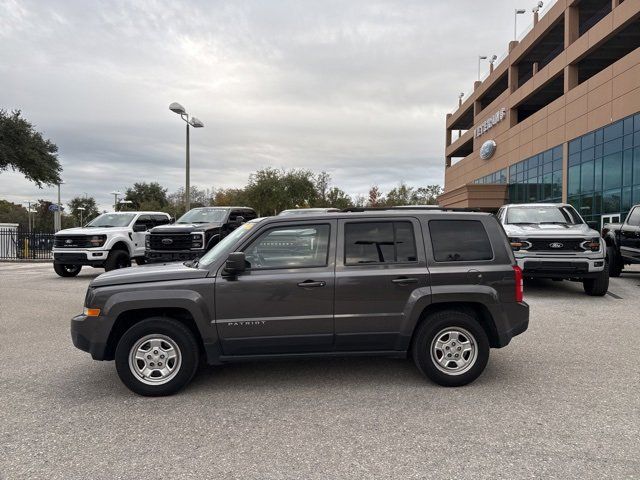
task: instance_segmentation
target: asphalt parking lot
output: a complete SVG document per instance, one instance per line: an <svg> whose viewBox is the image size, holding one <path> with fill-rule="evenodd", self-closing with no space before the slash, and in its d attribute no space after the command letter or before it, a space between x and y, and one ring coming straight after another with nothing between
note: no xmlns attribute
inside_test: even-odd
<svg viewBox="0 0 640 480"><path fill-rule="evenodd" d="M0 478L101 478L440 478L639 478L640 470L640 268L611 281L610 294L600 299L585 296L579 284L539 281L525 286L525 297L532 309L530 328L503 350L493 350L486 371L472 386L448 390L425 381L410 361L368 358L237 364L203 369L183 393L167 398L141 398L128 391L119 381L112 362L97 362L71 345L68 319L81 310L86 286L101 271L85 268L78 278L58 279L49 264L0 264Z"/></svg>

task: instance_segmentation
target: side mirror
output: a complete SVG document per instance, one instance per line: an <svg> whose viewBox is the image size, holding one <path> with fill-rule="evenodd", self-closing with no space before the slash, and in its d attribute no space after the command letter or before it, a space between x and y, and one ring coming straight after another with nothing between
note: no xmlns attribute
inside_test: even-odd
<svg viewBox="0 0 640 480"><path fill-rule="evenodd" d="M224 269L224 273L228 275L235 275L244 272L246 269L246 261L244 252L231 252L227 258Z"/></svg>
<svg viewBox="0 0 640 480"><path fill-rule="evenodd" d="M133 229L134 232L143 232L147 231L147 226L143 224L134 224Z"/></svg>
<svg viewBox="0 0 640 480"><path fill-rule="evenodd" d="M171 224L174 224L176 220L174 217L170 217L169 222L167 223Z"/></svg>
<svg viewBox="0 0 640 480"><path fill-rule="evenodd" d="M238 226L243 224L244 222L245 224L245 218L242 216L236 216L235 222Z"/></svg>

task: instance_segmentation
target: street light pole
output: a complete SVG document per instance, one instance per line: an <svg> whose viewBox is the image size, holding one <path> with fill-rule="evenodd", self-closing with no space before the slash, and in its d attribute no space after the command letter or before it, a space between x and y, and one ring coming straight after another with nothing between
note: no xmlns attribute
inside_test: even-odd
<svg viewBox="0 0 640 480"><path fill-rule="evenodd" d="M186 128L186 168L185 191L185 211L190 211L190 126L187 121Z"/></svg>
<svg viewBox="0 0 640 480"><path fill-rule="evenodd" d="M190 117L183 106L176 102L170 104L169 109L180 116L182 120L186 122L186 154L185 177L185 205L186 211L190 210L190 127L199 128L204 127L204 124L197 118L193 116Z"/></svg>
<svg viewBox="0 0 640 480"><path fill-rule="evenodd" d="M80 227L84 226L83 225L83 212L85 209L85 207L78 207L77 209L80 213Z"/></svg>
<svg viewBox="0 0 640 480"><path fill-rule="evenodd" d="M58 188L57 209L54 216L54 231L56 232L60 230L61 230L61 213L62 209L61 202L61 185L65 182L61 181L57 184Z"/></svg>
<svg viewBox="0 0 640 480"><path fill-rule="evenodd" d="M114 195L114 211L117 211L118 200L118 196L122 194L121 192L117 191L112 191L114 192L110 192L110 194Z"/></svg>
<svg viewBox="0 0 640 480"><path fill-rule="evenodd" d="M526 10L524 9L515 9L514 18L514 41L517 40L517 15L526 13Z"/></svg>
<svg viewBox="0 0 640 480"><path fill-rule="evenodd" d="M481 72L480 67L481 69L481 60L483 60L487 59L487 56L485 55L479 55L478 58L478 78L477 76L478 81L480 80Z"/></svg>

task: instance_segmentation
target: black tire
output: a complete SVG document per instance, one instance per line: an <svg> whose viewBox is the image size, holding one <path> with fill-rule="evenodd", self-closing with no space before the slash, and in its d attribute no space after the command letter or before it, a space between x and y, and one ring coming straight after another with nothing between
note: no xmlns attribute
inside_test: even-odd
<svg viewBox="0 0 640 480"><path fill-rule="evenodd" d="M444 310L429 315L421 322L416 331L412 345L412 353L415 364L422 373L431 380L440 385L450 387L462 386L470 383L480 376L484 370L488 361L490 347L487 335L472 312L453 310ZM465 331L472 336L471 340L475 343L476 353L474 362L461 372L454 372L446 373L432 356L431 349L436 337L441 337L443 331L450 328ZM451 348L461 348L457 346Z"/></svg>
<svg viewBox="0 0 640 480"><path fill-rule="evenodd" d="M616 249L614 246L607 246L607 256L609 263L609 277L619 277L621 274L623 269L623 265L620 259Z"/></svg>
<svg viewBox="0 0 640 480"><path fill-rule="evenodd" d="M64 264L54 263L54 270L59 276L64 277L74 277L78 275L82 269L82 265Z"/></svg>
<svg viewBox="0 0 640 480"><path fill-rule="evenodd" d="M138 266L144 265L147 263L146 258L142 257L137 257L136 256L135 261Z"/></svg>
<svg viewBox="0 0 640 480"><path fill-rule="evenodd" d="M131 260L127 252L122 250L112 250L108 255L107 259L105 263L105 271L111 271L117 269L129 267L131 266Z"/></svg>
<svg viewBox="0 0 640 480"><path fill-rule="evenodd" d="M601 273L597 278L591 279L585 279L583 282L583 287L586 294L590 296L603 296L607 293L609 285L609 279L610 275L609 266L609 262L605 260L605 267Z"/></svg>
<svg viewBox="0 0 640 480"><path fill-rule="evenodd" d="M174 394L183 388L190 382L197 370L200 356L198 344L191 330L177 320L164 317L152 317L135 324L126 331L118 342L115 353L116 370L121 380L131 391L144 396L165 396ZM129 362L129 357L132 349L145 337L156 335L170 339L178 348L180 361L173 376L165 383L157 384L151 384L145 383L140 376L132 371Z"/></svg>

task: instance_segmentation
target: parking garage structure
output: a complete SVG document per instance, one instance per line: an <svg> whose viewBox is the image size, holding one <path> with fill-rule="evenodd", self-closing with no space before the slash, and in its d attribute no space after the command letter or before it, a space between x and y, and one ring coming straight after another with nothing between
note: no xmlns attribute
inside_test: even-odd
<svg viewBox="0 0 640 480"><path fill-rule="evenodd" d="M510 41L505 59L491 69L486 79L474 83L473 93L460 103L457 110L446 117L445 188L438 201L442 206L474 208L491 211L506 203L569 202L589 221L622 221L632 205L640 202L640 0L557 0L540 19L535 12L533 28L519 41Z"/></svg>

